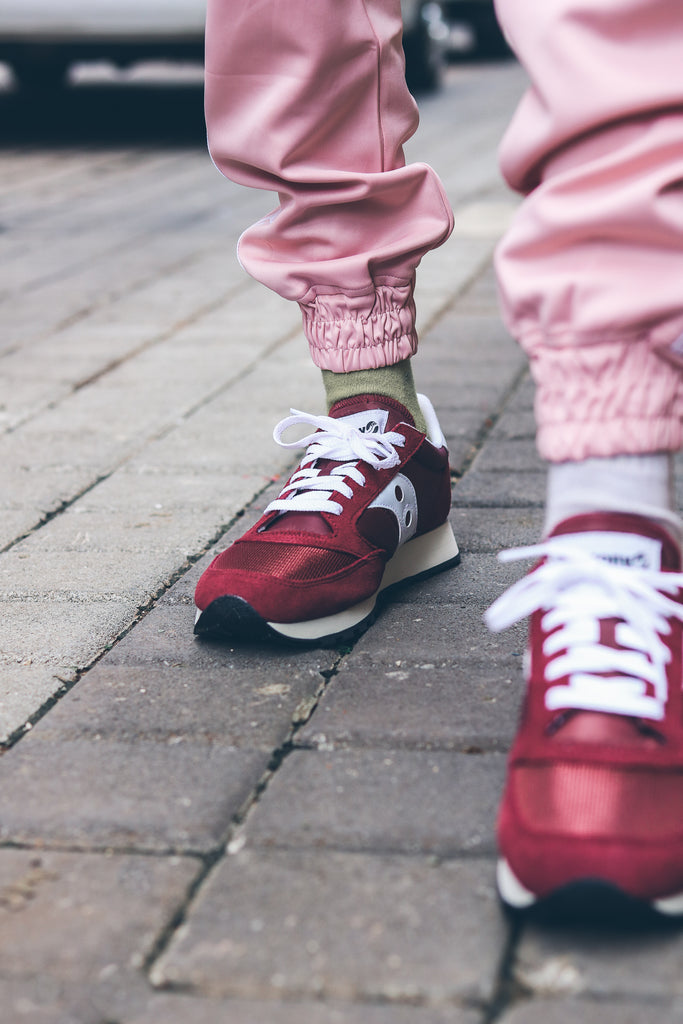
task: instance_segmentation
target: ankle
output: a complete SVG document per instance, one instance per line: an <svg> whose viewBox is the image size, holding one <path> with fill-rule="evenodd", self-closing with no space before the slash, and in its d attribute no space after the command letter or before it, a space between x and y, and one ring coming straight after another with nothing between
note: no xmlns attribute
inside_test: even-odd
<svg viewBox="0 0 683 1024"><path fill-rule="evenodd" d="M323 382L326 394L328 410L337 402L343 399L365 394L375 394L390 397L401 403L411 414L418 430L427 433L427 425L419 403L413 376L411 361L407 359L398 363L374 369L337 373L327 370L322 370Z"/></svg>
<svg viewBox="0 0 683 1024"><path fill-rule="evenodd" d="M659 523L672 534L677 542L681 543L681 522L674 510L673 481L673 457L671 453L660 452L643 455L620 455L604 458L591 458L576 462L554 463L549 466L547 486L547 498L544 534L548 535L561 521L583 513L601 511L625 512L640 515Z"/></svg>

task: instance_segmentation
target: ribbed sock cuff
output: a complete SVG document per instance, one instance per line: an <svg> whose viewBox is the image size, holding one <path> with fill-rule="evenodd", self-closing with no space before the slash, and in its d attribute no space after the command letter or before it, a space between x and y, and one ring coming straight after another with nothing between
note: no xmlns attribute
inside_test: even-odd
<svg viewBox="0 0 683 1024"><path fill-rule="evenodd" d="M427 433L427 426L419 404L412 369L411 361L407 359L397 363L379 368L341 373L337 373L327 370L322 370L323 383L326 394L328 410L341 399L364 394L380 394L393 398L405 406L413 417L417 429Z"/></svg>
<svg viewBox="0 0 683 1024"><path fill-rule="evenodd" d="M680 540L681 522L674 510L673 475L673 456L666 452L644 455L621 455L602 458L591 458L574 462L552 463L548 470L546 515L544 531L546 535L562 520L578 514L594 511L618 511L635 513L660 522Z"/></svg>

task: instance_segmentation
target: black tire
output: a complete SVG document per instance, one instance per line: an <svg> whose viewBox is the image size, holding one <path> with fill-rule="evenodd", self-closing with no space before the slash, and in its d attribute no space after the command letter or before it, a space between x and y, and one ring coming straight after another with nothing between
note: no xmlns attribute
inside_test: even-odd
<svg viewBox="0 0 683 1024"><path fill-rule="evenodd" d="M409 32L404 34L403 45L406 63L406 80L409 90L415 94L422 94L434 92L440 87L441 83L443 64L441 50L430 36L428 26L425 20L420 17L415 28Z"/></svg>
<svg viewBox="0 0 683 1024"><path fill-rule="evenodd" d="M12 66L13 73L21 91L31 95L44 95L60 91L66 87L68 79L69 60L57 54L51 54L37 59L27 56L13 61Z"/></svg>
<svg viewBox="0 0 683 1024"><path fill-rule="evenodd" d="M476 53L478 57L495 58L510 56L511 51L493 11L482 10L481 14L473 19L473 27L476 38Z"/></svg>

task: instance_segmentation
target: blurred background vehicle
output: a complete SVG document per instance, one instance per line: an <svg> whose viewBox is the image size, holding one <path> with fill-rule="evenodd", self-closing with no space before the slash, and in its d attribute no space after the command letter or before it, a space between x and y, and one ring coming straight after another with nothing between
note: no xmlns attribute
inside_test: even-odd
<svg viewBox="0 0 683 1024"><path fill-rule="evenodd" d="M495 13L493 0L441 0L442 14L449 27L449 41L446 46L452 56L474 56L484 58L492 58L506 56L511 52L498 23Z"/></svg>
<svg viewBox="0 0 683 1024"><path fill-rule="evenodd" d="M0 0L0 60L10 65L20 88L30 91L54 89L66 84L69 68L76 63L106 60L122 68L144 60L199 61L203 60L203 37L206 0ZM404 45L409 86L416 93L438 88L449 32L442 14L442 4L433 0L401 0L404 23Z"/></svg>
<svg viewBox="0 0 683 1024"><path fill-rule="evenodd" d="M29 90L48 90L65 84L69 68L76 63L106 60L120 67L151 59L193 61L202 59L205 0L3 0L0 4L0 59L9 64L20 87Z"/></svg>

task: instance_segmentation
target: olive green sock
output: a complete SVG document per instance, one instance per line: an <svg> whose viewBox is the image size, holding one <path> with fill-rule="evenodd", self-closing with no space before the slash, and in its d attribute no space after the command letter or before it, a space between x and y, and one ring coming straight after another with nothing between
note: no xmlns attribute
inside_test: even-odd
<svg viewBox="0 0 683 1024"><path fill-rule="evenodd" d="M389 396L404 405L412 415L417 429L426 433L427 426L418 401L410 358L398 363L374 369L337 373L327 370L322 370L323 382L326 394L328 410L337 402L342 399L365 394L377 394Z"/></svg>

